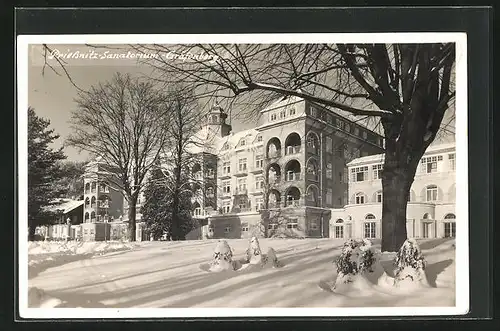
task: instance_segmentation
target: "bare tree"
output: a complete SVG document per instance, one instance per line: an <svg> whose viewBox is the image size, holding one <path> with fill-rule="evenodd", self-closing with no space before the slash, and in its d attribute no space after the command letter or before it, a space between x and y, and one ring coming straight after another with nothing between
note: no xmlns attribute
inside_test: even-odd
<svg viewBox="0 0 500 331"><path fill-rule="evenodd" d="M178 85L170 92L172 103L169 125L165 128L171 142L163 148L161 159L161 166L164 174L172 184L169 188L172 192L172 221L171 236L172 240L181 240L185 238L180 228L183 225L179 223L180 203L180 197L184 192L189 191L196 195L198 188L204 192L203 187L203 180L202 165L205 165L203 148L207 142L199 133L205 120L205 114L201 111L201 107L193 96L192 92ZM200 169L194 169L195 165L199 165Z"/></svg>
<svg viewBox="0 0 500 331"><path fill-rule="evenodd" d="M193 86L206 86L204 93L212 93L229 98L233 98L260 91L299 97L314 103L333 108L350 116L365 116L368 124L380 123L385 139L385 158L382 176L383 196L382 221L382 250L397 251L406 239L406 221L407 199L419 161L427 148L434 140L442 126L443 118L455 95L454 85L455 43L436 43L432 44L308 44L264 45L260 44L238 45L203 44L189 45L145 45L133 46L136 50L169 54L183 54L187 61L171 61L160 57L147 61L158 71L160 79L180 81ZM206 54L202 57L186 55Z"/></svg>
<svg viewBox="0 0 500 331"><path fill-rule="evenodd" d="M136 205L140 191L144 184L147 173L159 159L161 151L168 141L167 131L172 103L168 96L149 82L145 82L127 75L116 74L111 81L100 83L86 91L80 91L76 100L78 108L72 112L72 124L73 132L67 140L67 144L89 152L100 159L106 166L105 171L100 170L99 175L112 184L112 188L120 191L126 199L128 207L129 237L131 241L135 241L136 220Z"/></svg>

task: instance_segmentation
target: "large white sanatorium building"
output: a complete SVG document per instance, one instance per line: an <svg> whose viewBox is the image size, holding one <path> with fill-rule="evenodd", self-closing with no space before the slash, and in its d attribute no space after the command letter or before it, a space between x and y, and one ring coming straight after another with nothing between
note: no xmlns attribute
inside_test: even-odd
<svg viewBox="0 0 500 331"><path fill-rule="evenodd" d="M384 140L381 135L342 114L340 111L328 109L300 98L291 97L282 99L261 111L259 120L254 128L233 133L225 112L220 106L214 106L208 115L204 126L194 137L195 143L190 149L197 161L189 170L194 180L193 217L199 220L200 227L188 236L189 239L222 238L243 238L255 235L262 236L353 238L380 238L382 201L380 173L382 169ZM422 159L413 184L407 212L408 237L427 238L455 236L455 147L452 143L430 146ZM119 235L124 230L117 225L127 221L127 203L107 194L106 184L91 176L85 176L84 240L98 240ZM144 238L139 201L137 237ZM98 223L109 221L117 226L102 232Z"/></svg>

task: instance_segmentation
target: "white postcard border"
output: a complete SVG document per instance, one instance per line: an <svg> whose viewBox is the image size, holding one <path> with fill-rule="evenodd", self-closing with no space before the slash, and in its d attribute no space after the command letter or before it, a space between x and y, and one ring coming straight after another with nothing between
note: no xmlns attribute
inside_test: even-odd
<svg viewBox="0 0 500 331"><path fill-rule="evenodd" d="M25 318L52 319L123 318L209 317L261 317L280 316L285 317L312 316L411 316L456 315L466 314L469 310L469 265L468 188L467 75L467 33L442 33L426 32L424 33L322 33L280 34L228 34L112 35L22 35L17 37L17 88L18 106L17 110L18 166L18 228L19 284L12 290L19 291L18 301L20 317ZM456 214L466 216L456 218L461 224L456 239L456 266L456 307L411 307L307 308L233 308L229 309L213 308L132 308L122 309L106 308L102 309L86 308L28 308L28 244L26 239L27 229L27 127L28 89L28 48L30 44L149 44L215 43L431 43L435 42L456 42L456 99L455 103L456 121Z"/></svg>

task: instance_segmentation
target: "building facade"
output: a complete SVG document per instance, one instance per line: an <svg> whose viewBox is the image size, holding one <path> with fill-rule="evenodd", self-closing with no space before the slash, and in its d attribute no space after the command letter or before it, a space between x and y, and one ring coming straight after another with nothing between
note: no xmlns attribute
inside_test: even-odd
<svg viewBox="0 0 500 331"><path fill-rule="evenodd" d="M124 230L126 227L122 220L123 208L123 197L116 187L110 180L113 169L106 164L99 157L87 165L83 178L84 182L84 201L82 230L81 231L82 240L86 241L99 240L108 240L114 237L118 238L123 236Z"/></svg>
<svg viewBox="0 0 500 331"><path fill-rule="evenodd" d="M209 203L195 202L193 216L207 221L201 232L203 238L241 238L257 235L280 235L294 237L328 237L332 208L340 208L347 203L348 174L346 164L353 159L362 155L379 154L383 149L383 138L376 133L348 119L333 111L299 98L283 98L261 112L259 125L251 129L233 133L226 121L227 116L222 109L216 108L209 115L208 125L200 135L206 146L199 153L210 154L209 163L204 162L192 170L200 174L194 176L201 180L200 194L206 198L210 197Z"/></svg>
<svg viewBox="0 0 500 331"><path fill-rule="evenodd" d="M455 165L455 143L430 145L420 162L410 192L407 209L407 236L415 238L431 238L454 237L456 232L455 213L456 182ZM330 238L380 238L382 234L381 220L382 216L382 195L381 172L383 168L384 154L357 158L348 164L349 178L349 203L342 208L333 209L330 227Z"/></svg>

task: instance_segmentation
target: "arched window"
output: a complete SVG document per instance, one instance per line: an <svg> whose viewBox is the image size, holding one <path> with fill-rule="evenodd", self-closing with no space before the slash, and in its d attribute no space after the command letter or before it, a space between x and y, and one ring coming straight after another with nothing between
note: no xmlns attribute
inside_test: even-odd
<svg viewBox="0 0 500 331"><path fill-rule="evenodd" d="M316 181L318 181L319 180L318 167L317 163L315 159L310 158L307 163L306 169L309 179Z"/></svg>
<svg viewBox="0 0 500 331"><path fill-rule="evenodd" d="M430 219L430 215L427 213L424 214L422 219Z"/></svg>
<svg viewBox="0 0 500 331"><path fill-rule="evenodd" d="M316 186L312 185L310 185L307 189L306 196L309 203L309 205L311 205L317 207L318 207L318 190Z"/></svg>
<svg viewBox="0 0 500 331"><path fill-rule="evenodd" d="M365 202L365 197L364 193L360 192L359 192L355 194L355 204L364 204Z"/></svg>
<svg viewBox="0 0 500 331"><path fill-rule="evenodd" d="M268 142L266 151L267 153L266 157L269 158L273 158L280 157L281 155L281 144L280 140L276 137L272 137Z"/></svg>
<svg viewBox="0 0 500 331"><path fill-rule="evenodd" d="M309 150L313 153L317 155L319 151L319 141L318 137L315 133L311 132L309 132L306 139L307 145Z"/></svg>
<svg viewBox="0 0 500 331"><path fill-rule="evenodd" d="M444 218L446 220L444 223L444 236L447 238L454 238L456 235L456 231L455 214L451 213L447 214Z"/></svg>
<svg viewBox="0 0 500 331"><path fill-rule="evenodd" d="M90 200L87 196L85 199L85 206L88 207L90 203Z"/></svg>
<svg viewBox="0 0 500 331"><path fill-rule="evenodd" d="M96 197L94 196L92 196L91 201L91 207L95 207L96 201Z"/></svg>
<svg viewBox="0 0 500 331"><path fill-rule="evenodd" d="M340 239L344 238L344 228L343 223L345 222L341 219L337 219L335 223L334 230L334 234L335 238Z"/></svg>
<svg viewBox="0 0 500 331"><path fill-rule="evenodd" d="M365 216L364 231L364 237L370 239L374 239L376 236L376 222L372 221L375 220L375 216L373 214L369 214Z"/></svg>
<svg viewBox="0 0 500 331"><path fill-rule="evenodd" d="M94 193L96 192L96 188L97 186L96 182L92 182L91 185L91 192Z"/></svg>
<svg viewBox="0 0 500 331"><path fill-rule="evenodd" d="M292 206L294 207L298 207L299 205L300 196L300 192L298 188L293 186L289 188L286 195L286 206L288 207Z"/></svg>
<svg viewBox="0 0 500 331"><path fill-rule="evenodd" d="M100 191L102 192L106 192L108 191L107 186L105 183L100 183L99 188Z"/></svg>
<svg viewBox="0 0 500 331"><path fill-rule="evenodd" d="M428 202L437 201L438 199L438 187L435 185L428 185L426 189L426 201Z"/></svg>
<svg viewBox="0 0 500 331"><path fill-rule="evenodd" d="M456 218L455 215L456 214L450 213L448 214L443 218L445 219L454 220Z"/></svg>
<svg viewBox="0 0 500 331"><path fill-rule="evenodd" d="M289 134L285 141L285 151L286 155L295 154L300 152L301 143L301 139L299 135L296 132Z"/></svg>
<svg viewBox="0 0 500 331"><path fill-rule="evenodd" d="M296 160L292 160L287 163L285 167L286 173L286 180L289 181L293 181L300 180L301 167L299 162Z"/></svg>
<svg viewBox="0 0 500 331"><path fill-rule="evenodd" d="M281 170L279 165L275 163L274 163L269 166L269 168L267 174L268 183L271 184L272 184L276 183L280 181L281 174Z"/></svg>
<svg viewBox="0 0 500 331"><path fill-rule="evenodd" d="M85 186L85 193L90 193L90 183L86 183Z"/></svg>
<svg viewBox="0 0 500 331"><path fill-rule="evenodd" d="M280 204L281 196L279 191L272 189L274 190L270 190L268 200L268 208L278 208Z"/></svg>
<svg viewBox="0 0 500 331"><path fill-rule="evenodd" d="M208 188L207 186L206 192L206 196L209 197L213 197L214 195L214 191L213 187L209 186Z"/></svg>
<svg viewBox="0 0 500 331"><path fill-rule="evenodd" d="M91 213L91 221L94 222L95 222L96 216L96 214L93 210Z"/></svg>
<svg viewBox="0 0 500 331"><path fill-rule="evenodd" d="M86 212L84 218L86 223L87 221L88 223L89 218L89 214L90 213Z"/></svg>

